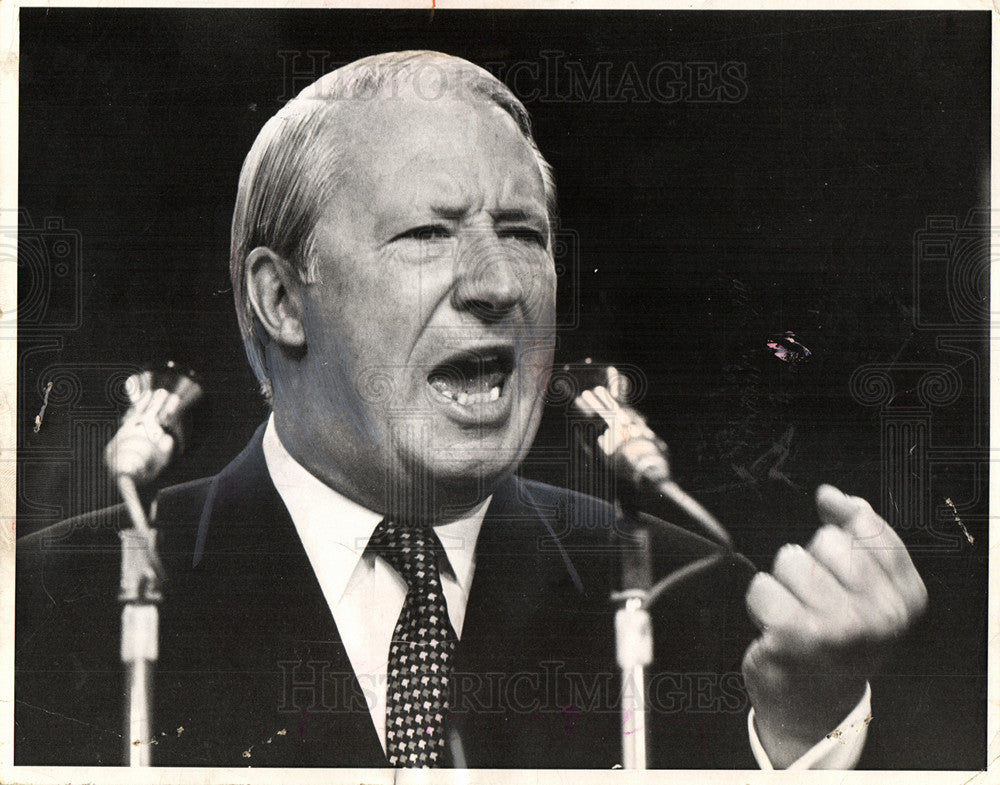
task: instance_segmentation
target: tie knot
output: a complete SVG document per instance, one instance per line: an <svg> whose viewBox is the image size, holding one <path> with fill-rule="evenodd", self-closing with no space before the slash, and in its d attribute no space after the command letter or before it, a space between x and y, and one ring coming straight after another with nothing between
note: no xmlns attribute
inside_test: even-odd
<svg viewBox="0 0 1000 785"><path fill-rule="evenodd" d="M368 551L382 557L404 578L411 589L437 576L437 556L442 550L439 540L430 525L402 525L388 519L383 519L377 526L370 539L368 546Z"/></svg>

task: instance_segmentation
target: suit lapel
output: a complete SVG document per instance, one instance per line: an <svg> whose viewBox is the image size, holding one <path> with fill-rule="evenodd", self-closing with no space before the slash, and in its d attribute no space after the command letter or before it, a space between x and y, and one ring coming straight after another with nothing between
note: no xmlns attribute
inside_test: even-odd
<svg viewBox="0 0 1000 785"><path fill-rule="evenodd" d="M547 576L543 574L543 563L534 540L545 532L544 524L535 510L519 501L516 497L518 486L511 481L498 489L484 519L476 547L476 566L468 603L462 638L457 655L457 665L477 663L484 658L495 663L498 652L484 642L495 636L499 621L503 624L505 635L512 640L522 640L538 609L538 595Z"/></svg>
<svg viewBox="0 0 1000 785"><path fill-rule="evenodd" d="M162 668L173 675L161 680L159 713L171 711L192 743L174 745L178 764L198 764L202 757L216 765L317 766L384 766L388 765L367 710L366 696L356 678L327 603L292 522L268 474L262 448L263 425L245 450L211 482L194 541L170 550L174 556L162 627L164 644Z"/></svg>
<svg viewBox="0 0 1000 785"><path fill-rule="evenodd" d="M558 518L569 511L556 509L552 499L538 499L529 486L513 477L497 490L482 527L476 550L476 568L453 677L452 725L461 737L465 761L471 767L500 768L613 765L617 739L609 737L607 712L585 712L576 693L580 686L591 701L605 701L614 680L601 677L601 668L609 676L611 620L601 582L586 584L555 533L560 529Z"/></svg>

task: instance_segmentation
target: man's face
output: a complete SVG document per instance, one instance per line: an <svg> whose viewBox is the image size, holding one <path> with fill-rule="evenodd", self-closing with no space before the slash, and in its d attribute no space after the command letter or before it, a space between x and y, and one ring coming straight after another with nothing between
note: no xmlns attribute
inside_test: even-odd
<svg viewBox="0 0 1000 785"><path fill-rule="evenodd" d="M388 504L387 488L421 507L429 506L428 490L437 494L437 504L464 504L484 496L523 459L537 428L554 345L555 272L550 247L545 195L537 160L511 118L501 108L479 102L398 98L369 102L343 131L349 151L343 160L342 186L324 207L314 232L319 281L303 288L307 392L320 416L312 452L333 469L326 479L344 493L381 510Z"/></svg>

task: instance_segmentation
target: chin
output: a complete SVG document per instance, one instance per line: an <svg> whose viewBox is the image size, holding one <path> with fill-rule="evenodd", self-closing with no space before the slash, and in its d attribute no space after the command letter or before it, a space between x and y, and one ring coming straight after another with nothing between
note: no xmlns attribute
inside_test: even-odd
<svg viewBox="0 0 1000 785"><path fill-rule="evenodd" d="M437 505L442 508L465 509L474 507L493 494L497 487L514 472L514 466L507 464L501 466L480 465L460 471L434 475L434 497Z"/></svg>
<svg viewBox="0 0 1000 785"><path fill-rule="evenodd" d="M516 470L528 451L535 429L506 427L477 429L457 428L449 421L443 419L435 423L428 442L422 444L410 442L398 456L402 459L397 465L408 466L409 484L429 483L436 498L446 497L453 499L460 497L471 502L480 501Z"/></svg>
<svg viewBox="0 0 1000 785"><path fill-rule="evenodd" d="M501 478L513 472L517 465L519 456L511 456L508 451L497 448L492 455L485 455L483 450L478 450L473 454L464 454L457 450L446 458L427 467L430 476L436 481L450 486L457 485L475 486L478 481L493 478Z"/></svg>
<svg viewBox="0 0 1000 785"><path fill-rule="evenodd" d="M498 445L493 448L481 446L474 450L464 450L460 448L443 448L438 454L443 456L443 460L437 460L426 463L415 475L429 478L438 491L444 490L450 493L465 491L474 494L486 488L487 493L500 482L514 472L522 456L519 452Z"/></svg>

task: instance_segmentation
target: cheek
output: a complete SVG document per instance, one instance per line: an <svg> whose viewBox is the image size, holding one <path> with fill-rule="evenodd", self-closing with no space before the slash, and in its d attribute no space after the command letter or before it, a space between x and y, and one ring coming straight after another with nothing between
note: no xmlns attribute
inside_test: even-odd
<svg viewBox="0 0 1000 785"><path fill-rule="evenodd" d="M391 331L402 337L424 321L434 306L442 288L447 286L450 267L447 260L414 259L401 252L391 251L373 258L366 267L363 275L354 279L349 286L349 295L354 302L361 304L366 315L371 319L384 323L387 331Z"/></svg>
<svg viewBox="0 0 1000 785"><path fill-rule="evenodd" d="M545 392L551 372L553 355L553 341L538 341L524 350L521 366L523 370L521 385L523 398L521 402L522 406L533 406L540 405L538 398Z"/></svg>
<svg viewBox="0 0 1000 785"><path fill-rule="evenodd" d="M533 321L541 327L551 324L554 326L556 301L556 278L555 265L551 261L547 264L541 265L536 264L529 269L526 291L526 300L528 309L533 317Z"/></svg>
<svg viewBox="0 0 1000 785"><path fill-rule="evenodd" d="M349 307L350 318L343 328L350 331L349 341L344 348L351 352L347 362L360 390L372 390L372 394L361 395L372 406L393 406L393 400L408 398L411 375L408 371L408 362L418 331L415 307L401 296L398 287L384 290L384 296L373 297L371 292L360 292Z"/></svg>
<svg viewBox="0 0 1000 785"><path fill-rule="evenodd" d="M396 342L403 339L414 322L419 301L418 283L410 280L390 265L374 261L348 271L342 283L325 294L320 305L326 312L324 317L341 331L350 343L358 347L375 347L382 354L392 354L396 346Z"/></svg>

